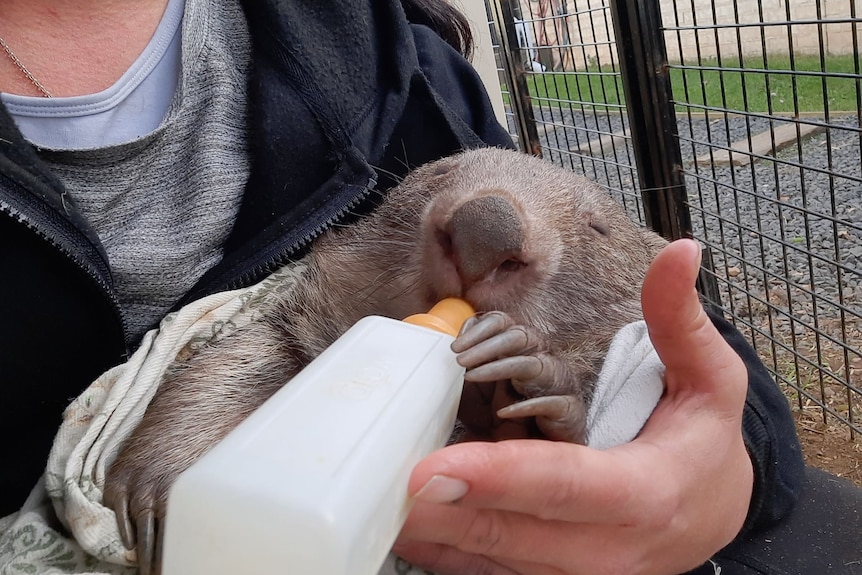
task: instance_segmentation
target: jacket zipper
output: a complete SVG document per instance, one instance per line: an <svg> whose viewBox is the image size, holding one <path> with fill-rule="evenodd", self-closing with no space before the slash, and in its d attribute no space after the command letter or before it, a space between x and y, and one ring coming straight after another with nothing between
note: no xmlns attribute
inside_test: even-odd
<svg viewBox="0 0 862 575"><path fill-rule="evenodd" d="M372 175L361 188L362 189L351 196L350 200L339 206L332 209L325 215L320 223L286 245L277 240L273 241L268 248L264 248L259 258L240 272L230 274L229 279L220 282L217 277L204 286L189 293L178 302L170 311L175 311L190 302L218 291L226 291L250 286L292 261L297 253L308 246L328 229L337 223L359 204L370 196L376 184L376 177ZM360 187L357 183L351 187Z"/></svg>
<svg viewBox="0 0 862 575"><path fill-rule="evenodd" d="M264 276L289 263L295 254L309 245L333 225L337 223L362 201L370 195L370 187L366 187L363 192L356 196L347 204L335 211L325 222L306 234L259 265L249 272L240 276L234 281L228 284L228 289L234 289L248 285L256 279L260 279Z"/></svg>
<svg viewBox="0 0 862 575"><path fill-rule="evenodd" d="M55 214L52 208L35 199L19 184L5 177L5 187L21 205L17 207L8 200L0 197L0 212L17 221L57 250L72 262L92 280L109 303L120 323L124 336L124 345L128 352L129 346L128 329L117 297L108 279L110 272L100 255L96 254L90 257L80 255L72 248L81 246L80 231L69 222Z"/></svg>

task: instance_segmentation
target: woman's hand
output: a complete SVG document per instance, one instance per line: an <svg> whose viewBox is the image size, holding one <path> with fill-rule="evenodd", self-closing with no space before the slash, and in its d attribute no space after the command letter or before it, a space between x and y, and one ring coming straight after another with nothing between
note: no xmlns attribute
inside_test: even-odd
<svg viewBox="0 0 862 575"><path fill-rule="evenodd" d="M735 537L745 520L752 491L753 472L741 435L741 420L747 385L746 367L713 327L700 304L694 286L700 260L698 244L682 239L665 248L652 264L644 284L642 298L644 314L654 346L666 366L666 393L636 441L603 452L572 444L539 440L514 440L495 443L462 443L437 451L418 464L412 474L408 491L418 499L401 533L395 552L414 564L441 574L677 574L698 566Z"/></svg>

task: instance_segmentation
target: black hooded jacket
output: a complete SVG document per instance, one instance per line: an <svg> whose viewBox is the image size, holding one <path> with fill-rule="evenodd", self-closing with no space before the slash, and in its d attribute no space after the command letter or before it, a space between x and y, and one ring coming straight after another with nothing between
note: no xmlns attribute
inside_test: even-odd
<svg viewBox="0 0 862 575"><path fill-rule="evenodd" d="M285 0L249 0L243 3L253 41L253 71L250 79L252 168L240 211L220 263L207 273L177 306L214 292L250 285L287 260L300 254L327 225L365 204L368 189L386 190L407 169L463 149L487 145L512 147L509 135L497 122L481 83L471 66L428 27L408 23L399 0L298 2ZM0 341L0 517L17 510L43 470L64 407L103 371L124 361L135 346L125 330L113 290L109 264L100 241L31 146L24 141L7 112L0 108ZM746 437L758 481L747 526L766 524L785 514L794 502L803 469L792 422L783 397L742 337L727 324L720 323L725 335L746 359L752 378L745 420Z"/></svg>

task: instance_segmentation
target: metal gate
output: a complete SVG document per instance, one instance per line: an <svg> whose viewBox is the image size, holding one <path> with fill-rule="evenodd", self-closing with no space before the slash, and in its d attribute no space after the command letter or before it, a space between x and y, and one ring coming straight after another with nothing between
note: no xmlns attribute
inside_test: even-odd
<svg viewBox="0 0 862 575"><path fill-rule="evenodd" d="M522 149L587 175L607 188L624 205L631 216L669 238L693 237L703 244L705 257L700 286L709 305L720 307L748 337L796 408L800 427L824 434L838 432L854 441L862 430L862 103L859 39L862 34L861 2L857 0L487 0L510 131Z"/></svg>

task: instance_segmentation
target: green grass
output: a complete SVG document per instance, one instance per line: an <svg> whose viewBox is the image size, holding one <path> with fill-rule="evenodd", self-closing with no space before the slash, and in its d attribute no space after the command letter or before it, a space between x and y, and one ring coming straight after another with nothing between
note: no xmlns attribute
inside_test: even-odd
<svg viewBox="0 0 862 575"><path fill-rule="evenodd" d="M767 60L768 67L773 73L753 71L766 69L762 58L745 59L741 67L737 60L721 62L722 68L742 68L740 72L699 69L719 66L717 61L705 61L696 69L684 70L671 66L671 79L674 97L676 101L742 111L768 112L770 103L773 112L819 112L824 110L824 82L822 77L801 75L797 72L820 72L821 64L817 56L801 56L796 58L793 64L794 75L781 73L791 69L789 57L770 56ZM591 102L597 104L618 104L622 90L619 75L610 74L611 68L586 70L590 74L562 73L549 73L535 74L528 77L529 93L534 97L555 100ZM862 81L858 78L844 78L828 77L825 81L826 92L830 111L855 111L857 107L857 89L862 91ZM827 74L856 74L853 55L843 56L828 56L825 67Z"/></svg>

